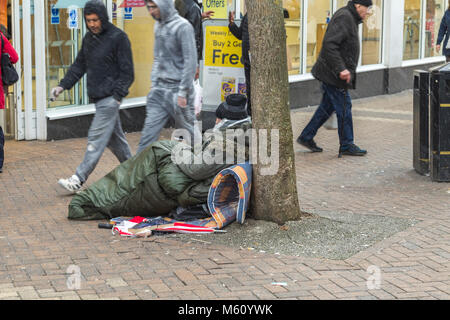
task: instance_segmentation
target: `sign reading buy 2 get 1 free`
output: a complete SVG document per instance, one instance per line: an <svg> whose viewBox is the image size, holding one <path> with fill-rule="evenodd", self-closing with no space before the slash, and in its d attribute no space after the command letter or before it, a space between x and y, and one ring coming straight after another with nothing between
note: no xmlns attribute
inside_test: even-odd
<svg viewBox="0 0 450 320"><path fill-rule="evenodd" d="M242 59L242 41L238 40L229 30L228 27L220 26L206 26L205 45L205 66L214 67L228 67L243 68Z"/></svg>
<svg viewBox="0 0 450 320"><path fill-rule="evenodd" d="M218 20L208 20L203 24L204 36L204 56L201 80L203 91L203 103L202 110L211 112L215 112L219 104L224 101L229 94L238 93L246 94L244 67L242 61L242 42L232 35L228 28L228 21L223 19Z"/></svg>

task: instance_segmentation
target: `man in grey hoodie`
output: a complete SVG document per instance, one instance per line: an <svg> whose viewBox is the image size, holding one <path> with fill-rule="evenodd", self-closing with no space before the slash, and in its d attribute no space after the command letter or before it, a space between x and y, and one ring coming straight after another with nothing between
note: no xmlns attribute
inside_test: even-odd
<svg viewBox="0 0 450 320"><path fill-rule="evenodd" d="M137 153L139 153L153 142L157 140L161 131L169 119L173 120L177 129L181 128L187 131L182 137L191 144L192 139L201 139L201 134L198 128L194 128L194 90L193 83L197 66L197 53L194 30L191 24L185 19L179 16L174 6L173 0L145 0L148 11L156 21L154 32L155 36L154 49L154 59L151 76L152 86L147 98L146 111L146 117Z"/></svg>

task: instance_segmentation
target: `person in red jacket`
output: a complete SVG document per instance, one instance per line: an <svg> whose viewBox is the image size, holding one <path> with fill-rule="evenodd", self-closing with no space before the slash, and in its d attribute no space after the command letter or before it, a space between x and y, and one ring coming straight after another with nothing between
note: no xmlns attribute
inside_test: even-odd
<svg viewBox="0 0 450 320"><path fill-rule="evenodd" d="M1 53L6 53L9 55L11 63L15 64L18 60L18 55L16 51L5 36L0 31L0 35L3 39L3 45ZM0 124L0 174L2 171L4 159L4 134L2 128ZM0 109L5 109L5 91L1 79L1 71L0 74ZM7 87L5 87L5 88L7 92ZM1 69L1 63L0 66Z"/></svg>

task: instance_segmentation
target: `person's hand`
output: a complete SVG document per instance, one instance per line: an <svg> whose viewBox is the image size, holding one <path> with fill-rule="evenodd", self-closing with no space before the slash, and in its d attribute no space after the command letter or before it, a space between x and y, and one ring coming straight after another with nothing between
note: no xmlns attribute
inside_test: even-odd
<svg viewBox="0 0 450 320"><path fill-rule="evenodd" d="M441 46L442 45L436 45L436 52L440 52Z"/></svg>
<svg viewBox="0 0 450 320"><path fill-rule="evenodd" d="M59 86L57 86L51 89L51 98L50 98L52 101L56 99L64 90L65 89Z"/></svg>
<svg viewBox="0 0 450 320"><path fill-rule="evenodd" d="M341 72L340 73L339 75L340 79L346 81L346 83L350 83L351 79L351 74L349 70L346 69Z"/></svg>
<svg viewBox="0 0 450 320"><path fill-rule="evenodd" d="M233 11L232 13L230 10L228 19L230 24L233 23L234 23L235 16L235 12Z"/></svg>
<svg viewBox="0 0 450 320"><path fill-rule="evenodd" d="M185 108L187 105L187 99L183 97L179 96L178 97L177 103L181 108Z"/></svg>
<svg viewBox="0 0 450 320"><path fill-rule="evenodd" d="M201 17L202 15L202 19L211 19L212 15L213 17L215 12L213 11L205 11L207 12L202 12Z"/></svg>
<svg viewBox="0 0 450 320"><path fill-rule="evenodd" d="M194 80L197 80L199 77L199 67L197 67Z"/></svg>

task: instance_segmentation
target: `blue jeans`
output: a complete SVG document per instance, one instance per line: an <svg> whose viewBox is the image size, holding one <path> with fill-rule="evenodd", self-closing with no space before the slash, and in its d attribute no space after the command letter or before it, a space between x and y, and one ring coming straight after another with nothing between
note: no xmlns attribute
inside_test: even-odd
<svg viewBox="0 0 450 320"><path fill-rule="evenodd" d="M321 86L323 92L322 101L308 124L301 133L300 138L307 141L312 140L317 133L318 129L325 123L334 111L336 112L338 124L338 131L340 144L341 148L354 143L353 133L352 114L351 110L352 106L351 98L347 90L338 88L328 84L322 83Z"/></svg>
<svg viewBox="0 0 450 320"><path fill-rule="evenodd" d="M4 135L2 127L0 125L0 170L3 166L4 158Z"/></svg>

